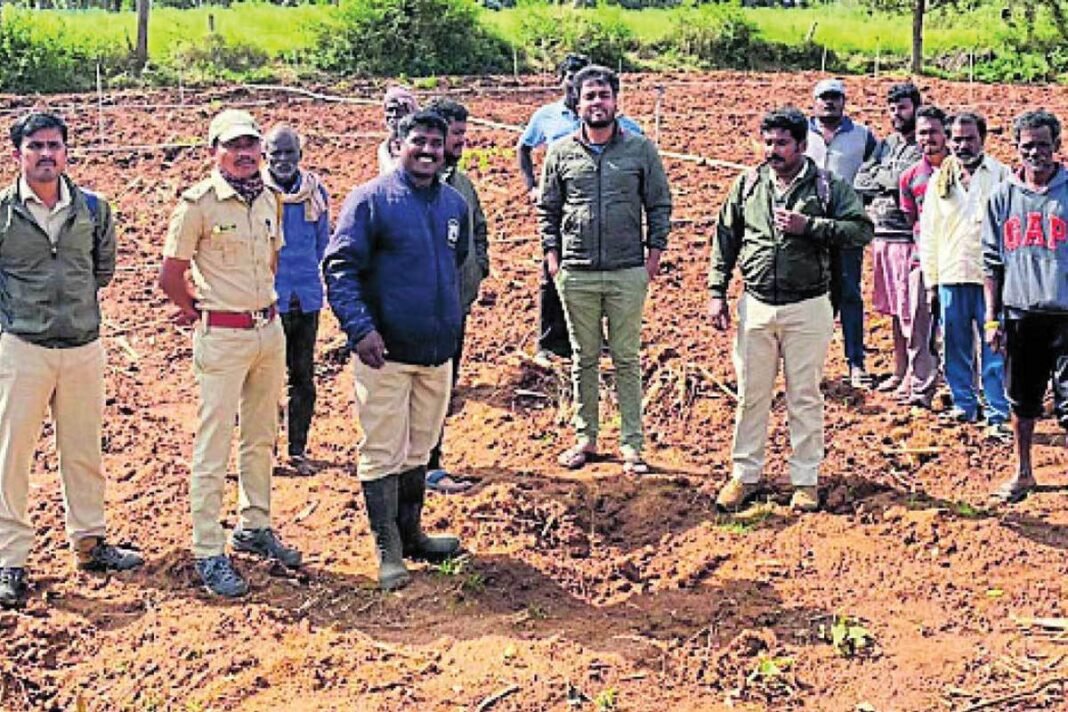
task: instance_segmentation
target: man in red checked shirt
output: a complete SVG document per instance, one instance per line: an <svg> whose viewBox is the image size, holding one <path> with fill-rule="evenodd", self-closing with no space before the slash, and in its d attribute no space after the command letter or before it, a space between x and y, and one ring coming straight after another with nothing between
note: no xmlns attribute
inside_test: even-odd
<svg viewBox="0 0 1068 712"><path fill-rule="evenodd" d="M899 401L930 409L938 373L938 364L931 347L932 313L927 297L919 258L920 232L920 217L929 180L947 155L945 124L946 114L935 105L920 107L916 114L916 135L922 158L903 173L900 179L900 207L913 226L914 242L910 245L908 258L898 279L900 306L894 318L895 374L880 386L880 390L894 390Z"/></svg>

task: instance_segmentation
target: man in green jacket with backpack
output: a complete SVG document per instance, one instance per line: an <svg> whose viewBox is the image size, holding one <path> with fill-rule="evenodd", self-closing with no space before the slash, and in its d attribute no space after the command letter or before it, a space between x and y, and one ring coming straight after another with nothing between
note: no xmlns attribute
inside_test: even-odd
<svg viewBox="0 0 1068 712"><path fill-rule="evenodd" d="M0 607L22 606L28 593L26 567L35 531L28 517L29 475L45 412L50 409L55 428L66 513L66 530L79 568L99 571L131 569L144 562L137 552L106 543L104 505L105 479L102 467L101 438L104 392L105 352L100 340L99 290L109 284L115 272L115 227L108 203L78 187L65 175L67 128L60 117L36 111L16 120L10 132L21 174L12 185L0 192Z"/></svg>
<svg viewBox="0 0 1068 712"><path fill-rule="evenodd" d="M795 491L790 506L805 512L818 509L817 478L824 454L822 370L833 331L833 314L828 292L831 278L831 248L861 248L872 239L873 226L853 188L805 156L808 123L803 113L791 107L768 112L760 124L766 162L738 178L721 210L713 239L709 285L711 294L710 315L715 329L726 330L731 322L726 290L736 263L740 268L745 288L738 305L739 321L733 356L738 382L738 399L732 457L732 478L719 494L716 503L723 510L736 510L760 490L763 471L767 426L780 358L785 371L787 408L792 450L788 468Z"/></svg>

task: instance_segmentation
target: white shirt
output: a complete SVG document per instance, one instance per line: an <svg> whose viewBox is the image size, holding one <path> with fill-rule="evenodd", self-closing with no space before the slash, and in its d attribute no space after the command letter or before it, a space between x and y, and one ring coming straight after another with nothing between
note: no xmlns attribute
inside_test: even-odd
<svg viewBox="0 0 1068 712"><path fill-rule="evenodd" d="M920 218L920 232L919 247L921 267L927 286L983 283L983 266L981 240L981 228L989 198L996 187L1011 175L1010 169L988 155L984 155L981 163L972 175L967 190L963 186L958 174L964 170L958 161L946 162L930 177ZM946 196L941 196L940 184L949 179L953 180ZM942 176L947 165L957 174L952 176Z"/></svg>
<svg viewBox="0 0 1068 712"><path fill-rule="evenodd" d="M52 246L56 245L62 227L68 216L71 203L71 196L66 181L59 179L59 199L53 208L49 209L29 185L24 176L19 175L19 193L26 207L35 220L48 236Z"/></svg>

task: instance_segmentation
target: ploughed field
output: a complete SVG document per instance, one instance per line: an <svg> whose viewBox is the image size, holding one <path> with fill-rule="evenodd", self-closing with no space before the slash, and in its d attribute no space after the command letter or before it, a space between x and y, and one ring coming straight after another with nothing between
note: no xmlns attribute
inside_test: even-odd
<svg viewBox="0 0 1068 712"><path fill-rule="evenodd" d="M148 564L135 573L109 577L74 573L66 550L55 450L46 431L32 478L31 511L37 530L31 601L23 612L0 612L0 708L7 710L762 710L962 710L1001 698L1000 710L1063 709L1068 661L1060 629L1029 625L1028 619L1062 617L1068 542L1064 436L1048 421L1040 423L1035 464L1044 489L1012 509L988 509L985 495L1012 467L1011 447L984 442L979 428L938 426L934 415L845 387L840 339L833 342L825 379L828 451L821 486L825 510L801 517L788 512L786 487L735 518L716 514L711 498L728 477L734 382L729 335L714 332L705 316L708 240L734 168L666 158L676 204L671 245L646 307L642 359L651 477L624 477L620 461L600 462L576 474L555 465L556 454L569 445L567 372L540 372L518 353L533 350L538 269L535 217L514 166L514 131L538 105L557 98L541 79L471 79L451 86L478 118L498 124L471 126L470 170L490 219L493 272L470 319L457 407L446 430L446 464L482 482L469 496L429 496L425 524L461 534L471 556L453 566L416 568L413 585L397 594L379 594L359 482L351 368L322 363L309 451L323 467L313 478L276 477L273 521L285 539L304 550L308 564L295 576L238 555L253 591L242 603L221 602L202 593L190 559L187 483L196 409L189 334L169 325L171 309L154 283L168 217L180 191L205 175L209 164L204 148L151 147L202 139L211 115L232 102L249 102L264 125L288 121L307 135L306 165L325 176L335 213L348 189L372 177L382 128L378 103L335 103L284 92L234 88L197 93L109 94L101 111L92 95L48 99L71 120L78 156L70 174L114 201L120 226L119 273L102 298L109 358L105 442L111 536L141 546ZM662 85L661 148L728 162L752 163L758 154L756 123L765 108L790 102L808 109L815 74L714 74L625 76L624 108L652 134L658 84ZM924 93L947 109L975 106L991 119L990 151L1010 159L1011 116L1042 105L1068 118L1068 94L1051 87L974 86L925 79ZM850 113L886 133L881 98L890 80L849 79ZM878 374L890 369L890 323L868 314L869 367ZM783 479L788 442L781 394L772 417L768 477ZM377 100L382 86L349 85L320 91ZM619 417L607 406L602 450L615 453ZM319 355L337 340L336 321L323 318ZM224 518L233 526L237 485L231 478ZM28 98L7 98L10 109L31 104ZM98 152L97 145L143 146Z"/></svg>

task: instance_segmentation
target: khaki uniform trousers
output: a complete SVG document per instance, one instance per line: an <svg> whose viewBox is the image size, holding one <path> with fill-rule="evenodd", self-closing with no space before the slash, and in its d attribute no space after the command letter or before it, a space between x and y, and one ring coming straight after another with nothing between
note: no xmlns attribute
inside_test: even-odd
<svg viewBox="0 0 1068 712"><path fill-rule="evenodd" d="M738 326L733 355L738 381L738 396L732 457L733 477L745 483L758 483L761 479L764 466L768 423L775 383L781 360L785 371L787 413L792 453L789 460L789 476L793 486L814 486L817 482L820 465L824 457L823 396L820 387L824 363L834 328L832 307L826 295L787 305L772 306L744 293L738 307Z"/></svg>
<svg viewBox="0 0 1068 712"><path fill-rule="evenodd" d="M359 446L360 451L358 476L361 481L373 481L427 464L431 450L438 441L447 411L452 383L452 360L438 366L420 366L387 361L381 369L370 368L356 357L355 370L357 414L363 433Z"/></svg>
<svg viewBox="0 0 1068 712"><path fill-rule="evenodd" d="M239 428L238 471L239 519L241 529L258 529L270 526L270 507L272 460L278 425L278 410L285 374L285 338L280 319L275 318L262 328L242 329L208 327L202 320L194 332L193 358L195 375L200 389L199 421L194 444L190 493L193 528L193 553L197 559L222 554L225 548L225 535L220 520L227 468L236 416Z"/></svg>
<svg viewBox="0 0 1068 712"><path fill-rule="evenodd" d="M66 532L72 543L105 534L105 478L102 467L101 433L104 392L105 351L99 339L79 347L50 349L28 343L11 334L0 334L0 567L24 567L31 549L34 531L28 517L29 474L46 410L50 409L54 424L66 513Z"/></svg>

